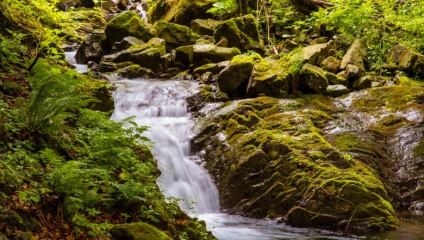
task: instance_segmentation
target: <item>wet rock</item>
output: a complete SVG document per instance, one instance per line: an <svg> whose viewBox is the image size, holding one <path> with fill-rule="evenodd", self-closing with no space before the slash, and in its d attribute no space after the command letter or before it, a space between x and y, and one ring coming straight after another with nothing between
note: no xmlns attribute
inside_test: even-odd
<svg viewBox="0 0 424 240"><path fill-rule="evenodd" d="M105 30L106 36L106 42L111 49L115 42L119 42L126 37L131 36L138 38L146 42L157 35L151 29L151 25L147 24L141 19L139 15L134 12L129 11L121 14L109 21L107 25Z"/></svg>
<svg viewBox="0 0 424 240"><path fill-rule="evenodd" d="M133 64L126 67L118 69L114 73L123 78L127 78L130 79L142 77L148 75L152 76L153 74L152 70L146 68L140 67L141 66L137 64Z"/></svg>
<svg viewBox="0 0 424 240"><path fill-rule="evenodd" d="M372 86L372 77L368 76L365 76L358 79L353 82L353 89L358 90L369 88L373 87Z"/></svg>
<svg viewBox="0 0 424 240"><path fill-rule="evenodd" d="M185 26L173 23L162 21L158 21L152 26L156 31L158 37L164 39L166 43L166 48L168 52L181 46L190 45L194 44L200 37L189 28Z"/></svg>
<svg viewBox="0 0 424 240"><path fill-rule="evenodd" d="M261 59L260 55L256 54L251 55L240 55L233 58L228 66L223 69L219 74L217 78L218 85L220 90L230 95L235 94L237 89L244 83L247 88L248 79L250 78L255 61ZM240 89L238 94L245 95L247 89Z"/></svg>
<svg viewBox="0 0 424 240"><path fill-rule="evenodd" d="M157 0L149 9L149 21L152 23L162 20L183 25L189 26L191 21L195 19L205 19L212 18L213 15L207 12L217 0L183 0L177 1Z"/></svg>
<svg viewBox="0 0 424 240"><path fill-rule="evenodd" d="M253 68L252 75L247 91L249 96L253 97L262 96L285 97L289 94L290 89L289 88L292 84L293 78L292 74L289 73L288 68L283 68L281 61L270 58L266 58L256 62Z"/></svg>
<svg viewBox="0 0 424 240"><path fill-rule="evenodd" d="M75 58L78 64L85 64L90 61L99 62L101 58L105 53L106 52L105 50L104 41L106 37L104 33L91 33L86 37L85 41L81 44L76 53Z"/></svg>
<svg viewBox="0 0 424 240"><path fill-rule="evenodd" d="M299 76L300 81L299 86L301 91L308 93L321 93L329 86L328 81L326 77L325 78L326 73L324 70L316 66L309 64L305 64L300 71Z"/></svg>
<svg viewBox="0 0 424 240"><path fill-rule="evenodd" d="M196 19L192 21L190 25L192 30L196 33L200 35L206 35L213 36L213 34L217 26L217 25L221 22L213 19Z"/></svg>
<svg viewBox="0 0 424 240"><path fill-rule="evenodd" d="M207 84L212 82L213 77L213 73L211 72L207 72L203 74L200 78L200 82L203 83Z"/></svg>
<svg viewBox="0 0 424 240"><path fill-rule="evenodd" d="M387 58L387 62L391 63L395 63L399 65L401 68L410 73L414 73L419 75L424 76L424 56L420 54L412 49L405 46L397 45L393 47L389 53Z"/></svg>
<svg viewBox="0 0 424 240"><path fill-rule="evenodd" d="M324 92L325 95L333 97L338 97L343 95L347 93L349 93L349 89L346 86L342 85L329 85Z"/></svg>
<svg viewBox="0 0 424 240"><path fill-rule="evenodd" d="M114 225L109 231L115 239L140 240L144 239L146 240L150 239L171 240L172 238L167 235L162 231L151 225L143 222L136 222L138 223L120 224Z"/></svg>
<svg viewBox="0 0 424 240"><path fill-rule="evenodd" d="M326 72L325 75L325 76L327 79L329 84L336 85L343 85L347 87L349 86L349 81L345 78L342 76L334 74L330 72Z"/></svg>
<svg viewBox="0 0 424 240"><path fill-rule="evenodd" d="M160 61L161 61L161 65L164 72L165 71L171 66L173 62L172 55L171 53L167 53L167 54L161 56Z"/></svg>
<svg viewBox="0 0 424 240"><path fill-rule="evenodd" d="M367 58L367 48L365 44L361 41L359 40L355 40L351 45L341 61L340 69L348 69L348 74L350 78L350 72L349 67L359 69L356 71L358 75L363 74L366 70L365 66L365 62Z"/></svg>
<svg viewBox="0 0 424 240"><path fill-rule="evenodd" d="M336 73L338 70L340 66L341 62L336 58L332 56L330 56L326 58L318 65L322 68L327 71L332 73Z"/></svg>
<svg viewBox="0 0 424 240"><path fill-rule="evenodd" d="M337 108L333 99L316 94L294 99L280 99L268 97L261 97L226 104L212 120L208 119L209 124L194 141L196 146L205 151L206 167L214 178L220 192L220 202L229 212L257 218L275 218L282 217L291 225L306 227L324 227L350 229L394 229L399 223L384 184L383 184L373 169L349 155L344 155L322 135L324 127L332 120L331 111Z"/></svg>
<svg viewBox="0 0 424 240"><path fill-rule="evenodd" d="M115 43L112 48L112 53L115 53L129 48L132 47L145 44L145 42L135 37L129 36L124 38L119 42L115 42Z"/></svg>
<svg viewBox="0 0 424 240"><path fill-rule="evenodd" d="M258 29L256 23L255 17L250 14L244 16L224 21L218 24L214 33L214 38L216 42L220 41L222 36L228 39L228 47L235 47L239 49L243 52L245 52L248 50L253 50L259 53L263 52L262 47L259 40L259 36Z"/></svg>

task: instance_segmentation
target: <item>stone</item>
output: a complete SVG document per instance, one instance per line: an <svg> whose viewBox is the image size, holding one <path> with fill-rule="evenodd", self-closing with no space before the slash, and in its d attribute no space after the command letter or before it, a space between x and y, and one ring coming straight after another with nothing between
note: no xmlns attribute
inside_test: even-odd
<svg viewBox="0 0 424 240"><path fill-rule="evenodd" d="M234 95L237 89L241 84L245 83L247 88L247 82L250 78L255 61L261 59L260 55L256 54L251 55L240 55L233 58L228 66L222 70L219 74L217 78L218 85L220 90L225 93L229 95ZM244 88L244 91L238 93L245 96L246 91Z"/></svg>
<svg viewBox="0 0 424 240"><path fill-rule="evenodd" d="M206 35L213 36L213 34L217 26L220 22L220 21L212 19L196 19L192 21L191 22L190 24L192 31L200 35Z"/></svg>
<svg viewBox="0 0 424 240"><path fill-rule="evenodd" d="M350 46L348 50L344 56L341 62L340 69L344 70L345 69L350 65L356 66L359 70L358 72L364 73L366 70L365 66L365 62L367 59L367 46L360 40L355 40Z"/></svg>
<svg viewBox="0 0 424 240"><path fill-rule="evenodd" d="M111 49L115 42L119 42L126 37L131 36L135 37L142 40L146 42L155 36L154 32L151 31L151 26L143 21L139 15L134 12L129 11L121 14L109 21L107 25L105 30L106 36L106 42Z"/></svg>
<svg viewBox="0 0 424 240"><path fill-rule="evenodd" d="M424 76L424 56L420 54L412 49L405 46L399 45L395 45L391 50L388 55L387 60L388 63L393 63L398 64L399 67L411 74L416 74L420 76Z"/></svg>
<svg viewBox="0 0 424 240"><path fill-rule="evenodd" d="M372 82L373 78L369 76L365 76L358 79L353 82L353 89L358 90L369 88L373 87L372 86Z"/></svg>
<svg viewBox="0 0 424 240"><path fill-rule="evenodd" d="M255 62L252 73L252 77L247 90L250 97L265 96L282 97L286 97L289 93L290 89L289 89L292 84L293 78L292 74L289 73L287 68L282 68L280 60L276 60L271 58L266 58L259 61Z"/></svg>
<svg viewBox="0 0 424 240"><path fill-rule="evenodd" d="M152 70L141 67L137 64L132 64L130 65L119 69L114 72L114 73L123 78L127 78L130 79L142 77L148 75L153 76L153 74Z"/></svg>
<svg viewBox="0 0 424 240"><path fill-rule="evenodd" d="M80 46L77 51L75 57L77 63L82 64L87 64L87 62L92 61L96 62L98 63L103 55L104 55L106 51L105 50L104 41L106 38L105 34L92 33L88 35L84 41Z"/></svg>
<svg viewBox="0 0 424 240"><path fill-rule="evenodd" d="M186 26L181 25L173 23L162 21L157 21L153 26L157 33L157 37L164 39L166 43L166 48L168 52L181 46L190 45L196 43L196 40L200 38L199 36Z"/></svg>
<svg viewBox="0 0 424 240"><path fill-rule="evenodd" d="M259 40L259 35L255 17L250 14L236 18L232 18L228 20L222 22L217 25L214 35L215 42L221 41L221 37L225 37L228 41L228 47L234 47L239 48L241 52L245 52L248 50L253 50L259 53L263 52L261 44Z"/></svg>
<svg viewBox="0 0 424 240"><path fill-rule="evenodd" d="M333 97L338 97L343 95L349 93L349 89L346 86L342 85L329 85L326 89L324 93L325 95Z"/></svg>
<svg viewBox="0 0 424 240"><path fill-rule="evenodd" d="M156 38L152 38L150 41L143 45L138 45L123 51L117 53L112 55L108 55L103 58L100 64L99 68L104 68L104 62L111 62L116 63L131 62L139 65L146 68L156 71L160 69L161 57L166 54L165 43L163 39Z"/></svg>
<svg viewBox="0 0 424 240"><path fill-rule="evenodd" d="M147 223L141 222L136 222L138 223L118 224L114 225L109 231L115 239L138 240L149 240L153 239L162 240L172 240L172 238L167 235L162 231L151 225Z"/></svg>
<svg viewBox="0 0 424 240"><path fill-rule="evenodd" d="M301 69L299 75L299 86L301 91L307 93L321 93L329 86L327 78L325 76L326 72L322 69L316 66L309 64L305 64Z"/></svg>
<svg viewBox="0 0 424 240"><path fill-rule="evenodd" d="M129 48L137 45L141 45L145 44L145 42L137 38L132 36L129 36L124 38L119 42L115 42L112 48L112 53L115 53Z"/></svg>
<svg viewBox="0 0 424 240"><path fill-rule="evenodd" d="M196 66L200 66L209 63L216 63L231 60L235 56L239 55L241 52L236 48L228 48L215 46L214 44L194 44L196 45L184 46L180 47L176 49L177 57L176 55L176 60L186 64L187 66L193 64Z"/></svg>
<svg viewBox="0 0 424 240"><path fill-rule="evenodd" d="M347 86L349 85L349 81L345 78L341 76L334 74L330 72L326 72L325 75L325 76L327 79L329 84L336 85L342 85Z"/></svg>
<svg viewBox="0 0 424 240"><path fill-rule="evenodd" d="M170 67L173 62L172 55L171 53L167 53L167 54L161 56L160 59L161 64L163 72L164 71L165 71Z"/></svg>
<svg viewBox="0 0 424 240"><path fill-rule="evenodd" d="M320 44L310 45L303 48L303 60L313 65L318 64L320 64L319 58L321 60L328 56L328 51L333 47L334 43L333 41L329 41L331 42Z"/></svg>
<svg viewBox="0 0 424 240"><path fill-rule="evenodd" d="M200 78L200 82L203 83L207 84L212 82L213 77L213 73L211 72L207 72L203 74Z"/></svg>
<svg viewBox="0 0 424 240"><path fill-rule="evenodd" d="M187 26L190 26L191 21L195 19L204 19L213 18L212 14L207 12L213 5L217 0L181 0L177 1L161 0L157 0L149 9L148 18L151 23L154 23L160 20L179 24Z"/></svg>
<svg viewBox="0 0 424 240"><path fill-rule="evenodd" d="M214 74L217 74L227 66L231 62L229 61L223 61L225 62L217 63L209 63L194 69L193 72L193 73L197 75L201 75L207 72L210 72Z"/></svg>
<svg viewBox="0 0 424 240"><path fill-rule="evenodd" d="M336 73L338 70L340 66L341 62L336 58L332 56L330 56L326 58L318 65L322 68L327 71L332 73Z"/></svg>

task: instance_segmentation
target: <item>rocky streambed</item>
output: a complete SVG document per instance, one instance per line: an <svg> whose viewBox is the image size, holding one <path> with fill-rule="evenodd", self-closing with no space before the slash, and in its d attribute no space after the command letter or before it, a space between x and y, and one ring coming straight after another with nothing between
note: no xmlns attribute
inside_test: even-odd
<svg viewBox="0 0 424 240"><path fill-rule="evenodd" d="M424 87L406 76L421 76L424 56L405 46L397 45L390 50L385 63L372 73L367 63L367 45L359 40L346 40L342 36L332 38L311 34L302 39L287 40L276 48L267 48L262 45L254 16L248 15L218 21L201 14L211 3L189 7L171 6L165 1L158 1L149 12L151 24L146 22L136 13L129 11L112 18L103 29L91 31L78 49L76 58L78 63L87 63L91 72L105 76L117 76L129 79L153 77L183 81L188 79L200 82L200 93L188 98L189 107L198 120L197 136L192 142L218 186L221 207L229 212L255 218L275 218L290 225L302 227L326 227L334 229L364 229L381 231L396 228L399 224L398 210L422 211L424 207L423 182L423 117Z"/></svg>

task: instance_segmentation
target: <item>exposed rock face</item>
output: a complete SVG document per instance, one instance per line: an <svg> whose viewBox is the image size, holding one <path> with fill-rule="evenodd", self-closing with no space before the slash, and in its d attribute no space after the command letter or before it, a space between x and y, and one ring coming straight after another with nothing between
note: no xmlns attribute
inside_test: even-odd
<svg viewBox="0 0 424 240"><path fill-rule="evenodd" d="M323 128L333 119L328 113L337 108L332 99L318 95L309 95L302 98L287 100L263 97L226 104L213 119L208 119L209 124L202 130L195 141L198 146L205 151L206 166L214 178L220 192L222 206L230 212L258 218L285 216L286 222L294 226L311 227L326 227L347 229L364 228L379 230L395 228L399 223L385 186L371 167L348 154L344 154L323 137Z"/></svg>
<svg viewBox="0 0 424 240"><path fill-rule="evenodd" d="M97 33L90 33L85 40L80 46L77 51L75 58L77 62L78 63L83 64L87 64L88 61L93 61L98 63L103 55L104 55L106 51L105 50L104 41L106 38L105 34Z"/></svg>
<svg viewBox="0 0 424 240"><path fill-rule="evenodd" d="M247 84L252 72L255 61L261 59L260 55L256 54L251 55L240 55L233 58L228 66L222 70L219 74L217 78L218 85L220 90L228 94L229 95L238 94L242 96L246 95ZM245 89L241 89L236 93L237 89L242 86L244 82Z"/></svg>
<svg viewBox="0 0 424 240"><path fill-rule="evenodd" d="M191 22L191 29L196 33L200 35L208 35L212 36L217 26L217 25L221 22L213 19L196 19L192 21Z"/></svg>
<svg viewBox="0 0 424 240"><path fill-rule="evenodd" d="M216 0L178 0L158 0L149 10L149 20L153 23L157 21L162 20L183 25L189 26L191 21L194 19L203 19L212 18L213 16L205 11L209 10L216 1Z"/></svg>
<svg viewBox="0 0 424 240"><path fill-rule="evenodd" d="M262 52L261 45L259 41L259 36L257 26L255 22L255 17L250 14L241 17L229 19L218 24L214 33L214 38L216 42L220 41L222 36L229 40L227 45L230 47L235 47L239 49L243 52L245 52L248 50L254 50L258 52Z"/></svg>
<svg viewBox="0 0 424 240"><path fill-rule="evenodd" d="M399 45L395 45L389 53L387 59L388 63L389 62L398 64L401 68L410 73L414 73L419 75L424 76L424 56L418 53L410 48L403 46Z"/></svg>
<svg viewBox="0 0 424 240"><path fill-rule="evenodd" d="M198 35L193 32L190 28L177 24L167 22L163 21L159 21L154 24L153 28L157 31L157 36L165 40L167 49L169 51L178 47L187 45L194 44L199 37Z"/></svg>
<svg viewBox="0 0 424 240"><path fill-rule="evenodd" d="M264 59L256 62L253 68L252 75L250 83L248 87L248 95L254 97L261 95L277 97L287 97L288 94L292 85L293 77L288 71L288 64L282 61L269 58ZM284 65L286 66L284 69Z"/></svg>
<svg viewBox="0 0 424 240"><path fill-rule="evenodd" d="M326 72L322 69L316 66L309 64L305 64L300 71L299 77L300 81L300 88L302 92L311 93L321 93L329 86L328 81L326 77Z"/></svg>
<svg viewBox="0 0 424 240"><path fill-rule="evenodd" d="M132 36L140 39L146 42L152 38L156 36L155 32L151 30L151 26L147 24L143 21L139 15L134 12L129 11L119 15L111 20L107 25L105 30L106 36L106 42L111 49L115 42L120 42L124 37Z"/></svg>

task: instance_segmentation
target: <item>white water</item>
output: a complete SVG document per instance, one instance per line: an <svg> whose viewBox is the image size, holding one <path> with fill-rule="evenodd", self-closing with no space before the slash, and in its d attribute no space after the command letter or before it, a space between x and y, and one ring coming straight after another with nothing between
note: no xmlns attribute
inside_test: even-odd
<svg viewBox="0 0 424 240"><path fill-rule="evenodd" d="M111 119L118 121L128 117L135 116L134 122L142 126L149 126L150 130L145 135L154 142L153 152L158 162L158 166L162 173L157 182L165 196L180 198L185 200L180 202L180 206L190 213L214 213L219 212L218 193L217 189L206 170L194 162L194 156L190 156L190 129L192 125L185 100L187 96L197 91L197 83L186 81L182 82L170 80L165 81L137 79L116 81L117 89L114 93L115 109Z"/></svg>
<svg viewBox="0 0 424 240"><path fill-rule="evenodd" d="M75 59L76 51L77 50L70 52L65 52L65 57L71 65L75 66L75 70L80 73L84 73L87 72L87 65L85 64L77 64Z"/></svg>

